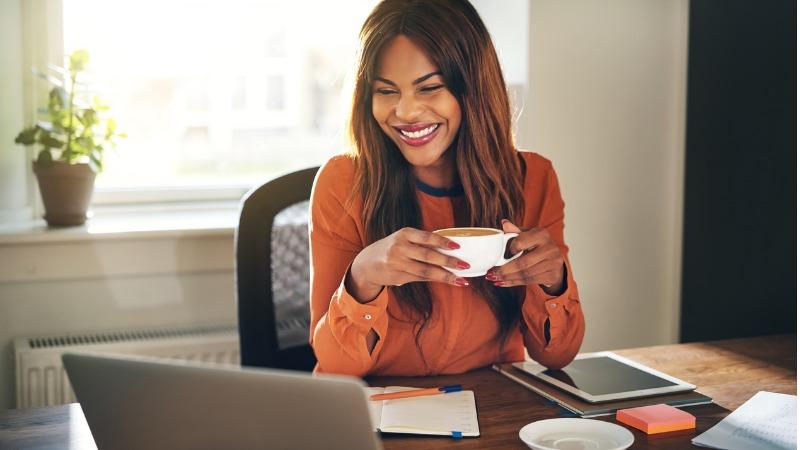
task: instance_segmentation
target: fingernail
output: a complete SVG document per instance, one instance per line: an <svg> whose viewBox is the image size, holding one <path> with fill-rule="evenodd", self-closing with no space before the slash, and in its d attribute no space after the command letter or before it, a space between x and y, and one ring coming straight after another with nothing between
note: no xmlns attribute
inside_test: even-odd
<svg viewBox="0 0 800 450"><path fill-rule="evenodd" d="M494 274L490 273L487 273L486 275L486 279L492 281L496 281L497 279Z"/></svg>
<svg viewBox="0 0 800 450"><path fill-rule="evenodd" d="M449 242L448 243L448 247L452 249L459 249L460 247L460 245L455 242L451 241Z"/></svg>
<svg viewBox="0 0 800 450"><path fill-rule="evenodd" d="M507 219L503 219L502 218L501 223L511 222Z"/></svg>
<svg viewBox="0 0 800 450"><path fill-rule="evenodd" d="M458 278L455 280L455 284L459 286L468 286L469 284L469 283L466 279L462 278Z"/></svg>
<svg viewBox="0 0 800 450"><path fill-rule="evenodd" d="M500 281L498 281L493 284L498 287L502 287L504 286L504 282Z"/></svg>
<svg viewBox="0 0 800 450"><path fill-rule="evenodd" d="M469 269L470 267L471 266L467 263L462 261L458 261L457 266L462 269Z"/></svg>

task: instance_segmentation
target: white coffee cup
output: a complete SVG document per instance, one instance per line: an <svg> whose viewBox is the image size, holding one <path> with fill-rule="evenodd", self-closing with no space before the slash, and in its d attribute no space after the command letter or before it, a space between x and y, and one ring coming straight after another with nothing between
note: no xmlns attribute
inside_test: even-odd
<svg viewBox="0 0 800 450"><path fill-rule="evenodd" d="M491 267L501 266L522 255L522 251L508 258L504 257L508 241L518 235L518 233L505 233L500 229L473 227L463 227L461 228L450 228L437 230L433 232L459 244L460 248L451 250L438 250L439 252L449 256L454 256L470 264L470 269L454 269L446 266L445 269L460 277L476 277L485 275Z"/></svg>

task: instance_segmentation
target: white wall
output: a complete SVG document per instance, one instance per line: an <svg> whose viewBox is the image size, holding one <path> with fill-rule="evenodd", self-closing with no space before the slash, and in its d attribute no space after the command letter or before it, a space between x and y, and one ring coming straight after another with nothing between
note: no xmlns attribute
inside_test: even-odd
<svg viewBox="0 0 800 450"><path fill-rule="evenodd" d="M617 0L531 0L530 90L519 125L519 147L536 150L551 159L558 173L566 205L566 237L587 320L587 332L582 351L617 348L676 342L678 334L683 174L684 109L686 86L688 0L665 1Z"/></svg>
<svg viewBox="0 0 800 450"><path fill-rule="evenodd" d="M28 218L31 212L28 206L26 173L24 169L27 158L24 148L13 143L17 133L23 128L23 65L21 13L21 6L19 1L2 1L0 5L0 67L4 68L0 72L0 116L0 222Z"/></svg>
<svg viewBox="0 0 800 450"><path fill-rule="evenodd" d="M16 396L12 338L40 335L164 326L215 323L236 323L233 268L233 231L214 231L197 233L172 232L150 237L143 234L126 238L82 238L13 244L0 242L0 372L0 410L14 407Z"/></svg>

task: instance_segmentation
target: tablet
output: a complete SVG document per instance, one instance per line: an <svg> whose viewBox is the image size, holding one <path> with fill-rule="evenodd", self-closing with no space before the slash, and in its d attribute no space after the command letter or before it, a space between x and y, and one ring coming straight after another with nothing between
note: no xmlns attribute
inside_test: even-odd
<svg viewBox="0 0 800 450"><path fill-rule="evenodd" d="M513 363L514 366L549 384L566 391L592 403L634 398L695 390L695 386L610 352L597 352L578 355L569 365L559 370L551 370L534 362L529 361Z"/></svg>

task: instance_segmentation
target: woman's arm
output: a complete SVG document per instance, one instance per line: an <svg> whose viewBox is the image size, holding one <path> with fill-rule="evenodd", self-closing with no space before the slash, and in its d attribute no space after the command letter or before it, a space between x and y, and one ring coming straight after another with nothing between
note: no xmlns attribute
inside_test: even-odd
<svg viewBox="0 0 800 450"><path fill-rule="evenodd" d="M577 288L568 258L568 248L564 241L564 204L560 191L555 171L548 162L545 192L545 197L538 227L545 229L560 250L564 260L565 280L566 288L558 295L549 295L540 284L527 285L522 310L521 329L525 345L531 357L541 364L549 368L560 368L571 362L579 350L584 336L585 325Z"/></svg>
<svg viewBox="0 0 800 450"><path fill-rule="evenodd" d="M381 290L373 300L360 297L346 281L351 263L363 248L355 221L343 207L344 199L336 193L344 190L335 184L342 181L342 165L350 163L346 160L334 158L320 170L315 181L311 196L309 229L310 259L311 270L310 293L311 322L310 341L318 361L318 371L364 376L373 367L380 348L380 337L385 335L388 324L386 309L388 298L387 290Z"/></svg>

